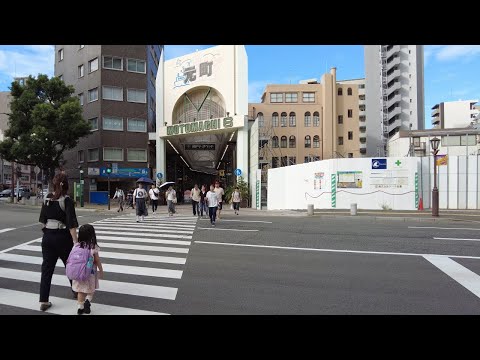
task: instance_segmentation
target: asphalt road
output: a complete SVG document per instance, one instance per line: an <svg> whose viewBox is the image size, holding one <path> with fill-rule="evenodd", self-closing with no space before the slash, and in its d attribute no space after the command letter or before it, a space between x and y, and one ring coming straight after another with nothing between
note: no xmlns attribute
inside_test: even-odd
<svg viewBox="0 0 480 360"><path fill-rule="evenodd" d="M242 215L238 216L227 210L213 230L207 220L199 220L187 215L171 218L165 217L165 210L161 208L160 214L148 217L146 223L137 225L132 214L111 219L118 214L80 212L80 223L95 222L106 274L94 299L92 314L121 313L210 314L480 314L480 224L461 222L407 222L394 220L375 222L367 218L345 218L323 219L306 217L269 216L259 217ZM38 273L41 261L40 242L35 242L5 252L9 248L40 238L41 233L35 224L39 212L0 204L0 314L43 314L38 311L38 283L32 274ZM74 313L74 301L70 299L63 268L59 265L57 284L52 285L53 306L50 313Z"/></svg>

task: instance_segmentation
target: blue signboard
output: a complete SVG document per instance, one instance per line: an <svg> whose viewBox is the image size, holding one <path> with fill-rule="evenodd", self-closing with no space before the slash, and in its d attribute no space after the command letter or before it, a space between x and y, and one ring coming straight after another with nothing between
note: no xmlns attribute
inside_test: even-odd
<svg viewBox="0 0 480 360"><path fill-rule="evenodd" d="M375 170L387 169L387 159L383 158L384 159L372 159L372 169Z"/></svg>
<svg viewBox="0 0 480 360"><path fill-rule="evenodd" d="M157 173L157 177L159 181L160 180L163 178L163 174L161 173Z"/></svg>
<svg viewBox="0 0 480 360"><path fill-rule="evenodd" d="M241 176L242 172L241 170L237 168L237 169L234 170L234 174L237 176Z"/></svg>
<svg viewBox="0 0 480 360"><path fill-rule="evenodd" d="M134 179L142 177L148 177L149 173L149 169L147 168L118 168L117 173L112 173L110 174L110 178L129 178ZM108 177L108 174L106 172L106 167L101 167L100 170L100 176L103 177Z"/></svg>

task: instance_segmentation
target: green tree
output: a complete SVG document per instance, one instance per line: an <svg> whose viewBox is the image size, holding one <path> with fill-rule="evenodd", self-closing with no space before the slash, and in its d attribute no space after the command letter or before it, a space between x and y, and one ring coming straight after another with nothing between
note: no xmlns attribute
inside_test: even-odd
<svg viewBox="0 0 480 360"><path fill-rule="evenodd" d="M49 180L53 179L55 170L63 159L63 151L74 148L80 138L90 134L90 124L83 119L81 106L77 97L73 96L74 88L66 84L56 76L49 79L47 75L39 74L37 78L29 77L24 86L14 81L11 86L12 101L10 105L11 109L9 116L9 128L5 132L5 140L0 143L0 154L4 159L26 165L37 166L47 171Z"/></svg>

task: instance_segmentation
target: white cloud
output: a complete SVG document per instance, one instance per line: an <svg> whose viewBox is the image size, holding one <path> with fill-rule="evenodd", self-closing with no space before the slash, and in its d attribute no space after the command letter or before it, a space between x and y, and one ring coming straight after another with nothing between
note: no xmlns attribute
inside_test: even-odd
<svg viewBox="0 0 480 360"><path fill-rule="evenodd" d="M50 45L28 45L26 46L2 46L0 49L0 74L11 78L12 81L15 76L19 77L31 75L36 76L40 73L43 73L52 76L54 72L54 61L55 57L54 50L54 46Z"/></svg>
<svg viewBox="0 0 480 360"><path fill-rule="evenodd" d="M438 61L465 60L469 60L472 58L480 55L480 45L426 45L424 52L424 61L426 66L429 59L433 57Z"/></svg>
<svg viewBox="0 0 480 360"><path fill-rule="evenodd" d="M167 60L178 57L186 55L194 52L197 50L202 50L211 46L207 45L166 45L165 48L165 59Z"/></svg>

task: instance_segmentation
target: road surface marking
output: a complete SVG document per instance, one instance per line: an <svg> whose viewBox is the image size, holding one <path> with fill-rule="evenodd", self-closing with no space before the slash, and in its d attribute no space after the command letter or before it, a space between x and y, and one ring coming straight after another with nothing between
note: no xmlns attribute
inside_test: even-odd
<svg viewBox="0 0 480 360"><path fill-rule="evenodd" d="M174 235L179 233L186 234L183 236L191 236L186 238L191 240L193 232L187 232L167 230L161 233L149 232L144 232L138 229L137 232L119 231L114 231L99 229L95 229L96 234L116 235L129 236L147 236L153 238L164 238L170 236L176 238L183 235Z"/></svg>
<svg viewBox="0 0 480 360"><path fill-rule="evenodd" d="M39 311L38 294L6 289L0 289L0 304L14 307L18 307L30 310ZM92 314L101 315L167 315L169 314L150 311L138 310L129 308L100 304L93 301L92 308ZM48 298L52 303L52 307L47 310L46 313L61 315L75 315L77 308L77 301L51 296Z"/></svg>
<svg viewBox="0 0 480 360"><path fill-rule="evenodd" d="M101 280L101 288L96 291L147 297L171 300L175 300L178 288L140 284L105 280ZM0 277L3 278L39 283L41 275L40 272L36 272L13 269L0 268ZM55 285L70 288L70 284L66 276L54 274L52 278L52 285ZM38 294L36 294L37 302L38 300Z"/></svg>
<svg viewBox="0 0 480 360"><path fill-rule="evenodd" d="M183 271L175 270L155 268L131 266L124 265L110 264L107 262L103 262L105 274L112 273L116 273L130 275L148 276L166 278L181 279ZM42 257L36 256L30 256L14 254L0 254L0 260L5 261L38 265L41 265L43 260ZM62 260L58 260L55 267L65 268Z"/></svg>
<svg viewBox="0 0 480 360"><path fill-rule="evenodd" d="M435 237L432 239L439 240L444 240L461 241L476 241L476 242L480 241L480 239L473 239L457 238L443 238Z"/></svg>
<svg viewBox="0 0 480 360"><path fill-rule="evenodd" d="M163 263L180 264L185 264L186 260L185 258L171 257L153 255L149 255L126 253L120 253L103 251L99 254L103 258L118 259L131 260L142 261ZM41 252L42 250L41 246L27 245L23 245L19 250L32 251L37 252Z"/></svg>
<svg viewBox="0 0 480 360"><path fill-rule="evenodd" d="M312 248L289 247L249 244L227 243L219 242L195 241L195 243L202 244L222 245L229 246L247 247L266 248L289 250L311 251L322 252L345 253L361 254L384 255L414 256L422 256L430 255L450 257L456 258L475 259L480 259L480 257L472 256L453 255L441 254L428 254L412 253L390 252L361 251L357 250L346 250L334 249Z"/></svg>
<svg viewBox="0 0 480 360"><path fill-rule="evenodd" d="M24 245L28 245L29 244L35 242L39 240L40 240L41 242L42 238L38 238L33 240L32 240L28 242L24 243L8 248L1 251L0 252L1 253L5 253L9 251L13 250Z"/></svg>
<svg viewBox="0 0 480 360"><path fill-rule="evenodd" d="M98 235L96 236L97 240L110 241L136 242L147 243L161 244L174 245L179 245L190 246L192 241L176 240L151 239L149 238L130 238L114 236L106 236Z"/></svg>
<svg viewBox="0 0 480 360"><path fill-rule="evenodd" d="M148 223L142 222L138 223L135 221L127 222L123 222L107 220L103 220L94 223L95 227L97 225L104 224L120 226L141 226L145 228L162 228L166 227L170 229L184 229L188 230L191 229L195 229L195 224L189 225L169 224L161 223L163 224Z"/></svg>
<svg viewBox="0 0 480 360"><path fill-rule="evenodd" d="M17 228L6 228L4 229L0 229L0 233L2 233L14 230Z"/></svg>
<svg viewBox="0 0 480 360"><path fill-rule="evenodd" d="M443 256L426 255L424 258L441 270L475 295L480 298L480 276L463 266L458 263L447 257Z"/></svg>
<svg viewBox="0 0 480 360"><path fill-rule="evenodd" d="M416 229L432 229L451 230L461 230L476 231L480 231L480 228L454 228L436 227L418 226L410 226L407 228Z"/></svg>
<svg viewBox="0 0 480 360"><path fill-rule="evenodd" d="M255 232L260 230L256 230L244 229L246 230L240 229L233 229L215 228L208 228L198 227L198 229L205 230L212 230L227 231L231 231L248 232Z"/></svg>
<svg viewBox="0 0 480 360"><path fill-rule="evenodd" d="M262 221L246 220L242 220L224 219L222 218L218 221L225 222L237 222L254 223L266 223L271 224L274 222L266 221ZM209 221L209 219L208 219L202 219L200 220Z"/></svg>
<svg viewBox="0 0 480 360"><path fill-rule="evenodd" d="M145 227L141 229L141 232L158 233L175 233L188 234L192 234L194 233L194 229L165 229L149 228L145 228ZM119 233L122 233L126 231L134 231L138 232L140 228L132 228L120 226L106 225L95 224L95 229L104 230L116 230L118 234Z"/></svg>

